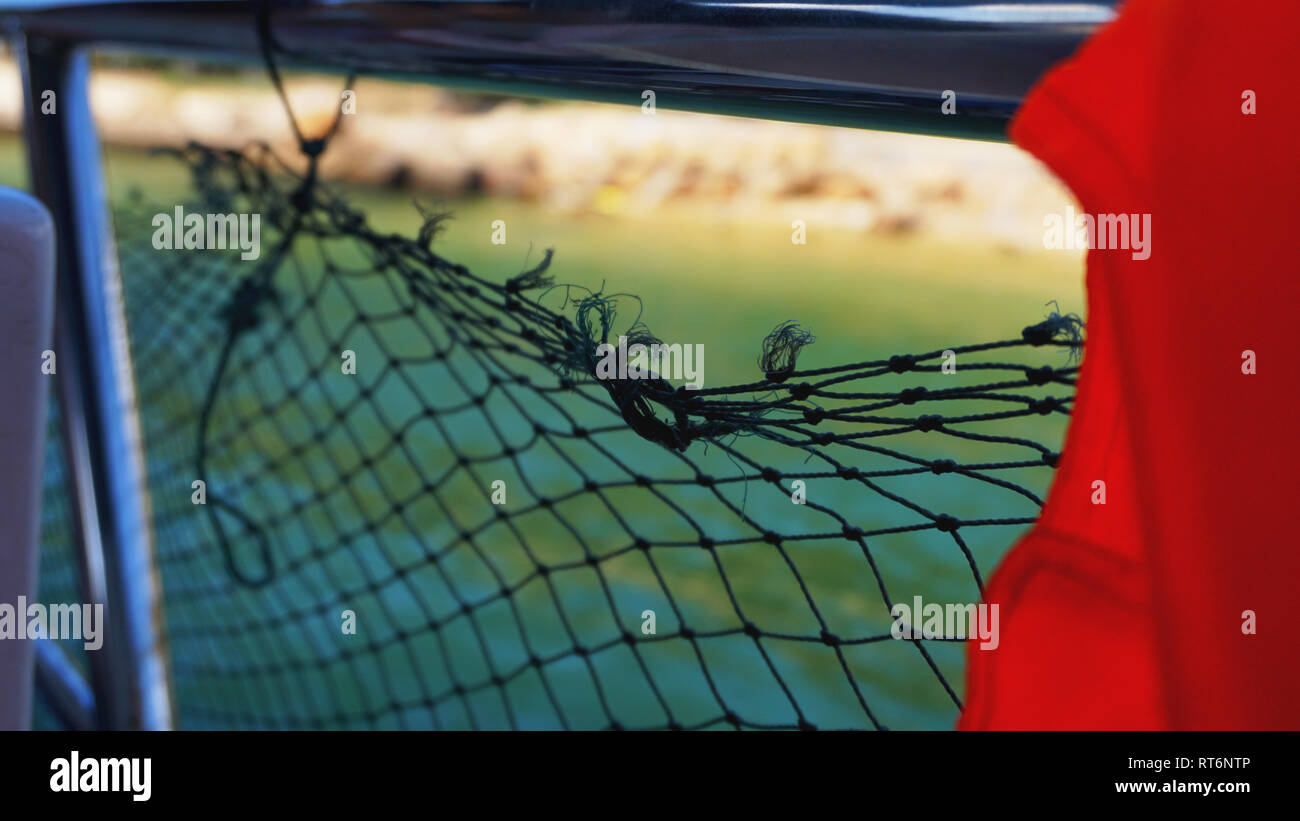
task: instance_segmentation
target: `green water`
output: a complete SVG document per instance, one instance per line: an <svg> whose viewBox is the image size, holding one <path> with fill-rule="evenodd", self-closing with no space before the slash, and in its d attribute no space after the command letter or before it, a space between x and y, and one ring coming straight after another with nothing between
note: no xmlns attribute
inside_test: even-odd
<svg viewBox="0 0 1300 821"><path fill-rule="evenodd" d="M397 354L419 359L430 343L416 320L371 331L352 322L358 310L377 315L398 305L382 277L331 284L314 268L284 281L288 301L318 292L312 321L260 333L241 348L213 413L213 488L267 528L282 573L269 587L253 591L231 582L215 545L210 513L189 504L195 421L221 339L214 313L230 282L132 239L122 247L179 710L183 726L560 727L551 698L560 703L567 727L663 726L671 716L685 726L717 720L721 703L755 725L790 725L797 719L782 681L808 721L823 727L869 726L848 681L855 681L879 722L890 727L951 727L957 710L912 644L887 641L848 646L842 659L819 643L731 635L691 643L674 637L684 621L698 633L737 629L736 605L767 634L817 636L815 609L835 635L857 637L887 633L890 618L870 569L857 546L837 536L788 542L785 555L753 543L706 551L688 548L699 536L673 508L686 511L718 541L752 535L736 511L779 533L825 533L836 529L765 482L730 483L720 497L686 482L694 475L675 456L622 430L594 439L625 461L623 467L586 442L528 449L518 461L491 458L499 443L524 444L535 420L560 428L564 420L525 391L501 391L478 412L452 412L466 398L451 372L474 372L472 360L403 365L400 379L374 368ZM882 237L810 226L808 245L794 246L783 224L737 226L666 216L633 221L555 213L535 203L477 199L437 204L455 213L436 250L488 280L502 281L556 249L552 272L560 282L640 296L641 319L663 340L705 346L705 386L753 381L761 338L782 320L796 319L818 337L799 362L807 369L1014 337L1055 299L1063 311L1083 311L1078 264L1051 254L1010 254L989 246ZM872 552L894 600L973 601L980 595L963 557L944 533L918 531L875 539ZM962 518L1033 515L1033 504L960 477L924 475L882 480L890 491ZM168 162L131 152L109 152L109 176L115 204L137 187L149 202L169 206L184 198L187 179ZM913 523L917 517L849 482L809 479L808 497L868 529ZM377 228L407 235L421 224L409 192L353 189L348 195ZM909 453L972 462L998 460L983 443L910 434ZM962 531L985 577L1024 527L986 527ZM1065 419L1056 415L1009 422L996 430L1060 448ZM811 469L791 450L755 440L744 445L755 460L791 472ZM494 525L482 485L505 480L518 531ZM930 641L934 662L961 694L964 647ZM601 647L627 630L640 638L640 612L656 610L659 635L580 657L571 646ZM737 477L740 469L726 454L696 444L688 455L712 476ZM613 484L604 501L580 492L544 514L533 503L575 492L583 475ZM14 143L0 139L0 182L20 182ZM335 374L330 360L341 347L357 351L358 380ZM119 235L149 236L138 212L118 209ZM629 484L626 467L667 481L658 496ZM358 399L359 385L371 387L373 399L331 422L326 410ZM409 424L409 454L384 448L396 423ZM1045 469L1013 477L1041 496L1051 476ZM358 636L341 636L338 613L357 612ZM454 471L452 449L482 460L473 471ZM629 530L656 544L647 554L626 550ZM489 241L495 219L508 226L505 246ZM447 410L439 426L419 420L428 407ZM583 564L582 544L600 558L600 574ZM434 498L420 489L429 476L445 476ZM255 561L254 543L237 539L240 560ZM498 687L487 684L494 672L523 670ZM542 582L536 564L569 568ZM310 374L290 404L285 387ZM460 602L474 603L474 618L457 617ZM1064 363L1042 350L1025 361ZM622 322L634 319L637 303L626 299ZM413 500L394 518L393 498ZM551 661L529 667L529 652Z"/></svg>

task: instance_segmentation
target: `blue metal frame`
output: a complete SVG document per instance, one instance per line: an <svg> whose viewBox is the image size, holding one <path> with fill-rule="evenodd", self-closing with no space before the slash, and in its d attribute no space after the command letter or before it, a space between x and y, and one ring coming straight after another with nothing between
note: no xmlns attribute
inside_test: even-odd
<svg viewBox="0 0 1300 821"><path fill-rule="evenodd" d="M223 59L261 59L257 17L264 14L280 62L317 69L423 78L440 84L516 94L640 104L642 90L654 90L661 107L784 120L999 140L1025 93L1049 66L1069 56L1092 31L1113 18L1118 0L891 0L869 3L846 0L635 0L444 0L440 2L388 2L381 0L209 0L205 2L19 2L0 0L0 15L9 7L24 30L61 40ZM941 110L945 90L956 93L956 111Z"/></svg>
<svg viewBox="0 0 1300 821"><path fill-rule="evenodd" d="M36 645L36 686L45 697L53 713L66 729L80 731L94 730L99 725L96 710L96 699L88 683L60 645L54 640L39 640Z"/></svg>
<svg viewBox="0 0 1300 821"><path fill-rule="evenodd" d="M161 588L154 563L146 479L116 256L107 209L100 149L89 105L87 54L78 46L28 36L18 40L26 96L25 129L34 193L50 210L59 240L55 334L63 427L83 601L104 603L108 628L103 649L89 655L96 727L117 729L166 729L172 727L171 702L163 640ZM67 666L48 662L43 666L52 679L68 682L59 702L81 702ZM56 114L41 114L41 94L46 89L56 91Z"/></svg>

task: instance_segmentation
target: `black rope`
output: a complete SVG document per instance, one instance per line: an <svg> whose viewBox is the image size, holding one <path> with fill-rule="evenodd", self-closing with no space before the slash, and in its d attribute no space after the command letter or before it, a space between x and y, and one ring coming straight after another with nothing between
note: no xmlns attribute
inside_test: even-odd
<svg viewBox="0 0 1300 821"><path fill-rule="evenodd" d="M263 530L236 506L226 501L209 483L207 436L213 406L233 348L241 335L259 324L264 303L276 301L272 278L296 240L303 215L312 209L320 156L341 125L342 109L336 112L330 129L323 138L307 139L299 127L274 57L275 46L270 24L270 3L262 0L257 5L257 31L266 69L285 111L288 121L307 164L305 173L288 200L290 223L283 231L279 242L264 262L237 287L221 313L228 323L227 335L199 417L196 465L211 502L205 509L230 573L243 584L257 587L268 583L274 576L274 561L269 541ZM261 560L261 571L247 572L239 565L218 511L235 516L254 537ZM209 188L205 192L210 199L227 200L229 195ZM344 89L351 88L357 79L355 71L345 80Z"/></svg>

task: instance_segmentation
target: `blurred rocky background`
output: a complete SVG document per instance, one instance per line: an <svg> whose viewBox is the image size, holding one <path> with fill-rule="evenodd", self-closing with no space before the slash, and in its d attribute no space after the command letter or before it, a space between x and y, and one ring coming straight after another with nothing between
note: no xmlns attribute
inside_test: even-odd
<svg viewBox="0 0 1300 821"><path fill-rule="evenodd" d="M1010 145L658 110L643 114L639 97L626 106L541 101L456 92L427 85L361 79L354 85L356 113L345 116L333 150L324 155L324 172L329 178L415 190L449 198L477 194L531 201L562 213L636 216L665 209L706 220L790 223L793 219L888 235L925 234L990 243L1009 252L1042 247L1042 215L1061 212L1073 198L1037 161ZM106 144L145 148L197 140L216 146L238 147L265 140L287 157L295 155L281 104L260 69L205 71L183 65L106 61L94 72L91 100ZM339 108L341 78L300 76L287 83L293 104L307 131L324 131ZM0 55L0 130L17 131L21 125L19 74L9 55Z"/></svg>

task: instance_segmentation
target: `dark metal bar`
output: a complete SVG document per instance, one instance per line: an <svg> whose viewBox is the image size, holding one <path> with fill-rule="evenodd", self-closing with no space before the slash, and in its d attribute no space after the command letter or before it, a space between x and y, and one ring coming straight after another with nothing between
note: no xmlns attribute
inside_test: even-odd
<svg viewBox="0 0 1300 821"><path fill-rule="evenodd" d="M52 711L66 729L79 731L94 730L98 726L94 695L81 672L58 643L51 640L41 640L36 643L36 656L35 675L36 685L44 695Z"/></svg>
<svg viewBox="0 0 1300 821"><path fill-rule="evenodd" d="M1006 126L1025 93L1049 66L1070 54L1089 33L1113 17L1116 0L899 0L894 2L699 0L524 0L440 2L214 2L90 3L70 2L24 4L15 19L25 30L68 41L232 59L259 58L254 15L265 8L279 53L303 67L421 77L445 84L503 92L641 104L643 90L655 90L657 106L727 114L1003 140ZM940 109L946 89L956 93L956 113L946 114Z"/></svg>
<svg viewBox="0 0 1300 821"><path fill-rule="evenodd" d="M58 386L79 560L82 592L88 602L104 602L107 627L103 648L89 655L98 726L117 729L167 729L172 723L161 624L161 600L153 555L139 431L116 261L108 219L99 148L89 108L86 58L76 47L29 36L18 40L26 96L25 127L34 194L50 209L59 243L56 278L56 342ZM56 114L41 113L42 91L55 91Z"/></svg>

